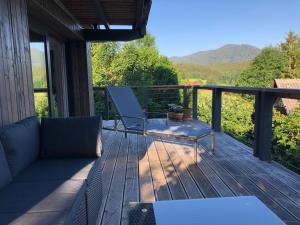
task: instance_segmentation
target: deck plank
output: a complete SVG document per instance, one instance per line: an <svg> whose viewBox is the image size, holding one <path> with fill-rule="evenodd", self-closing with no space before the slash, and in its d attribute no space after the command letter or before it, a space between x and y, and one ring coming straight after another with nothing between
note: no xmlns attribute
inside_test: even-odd
<svg viewBox="0 0 300 225"><path fill-rule="evenodd" d="M280 217L285 221L295 221L298 214L298 208L292 202L286 201L289 198L283 198L280 192L274 191L269 184L260 179L254 179L254 176L246 172L251 170L245 163L244 165L244 160L233 158L234 156L230 154L233 152L231 148L230 151L225 152L220 150L219 155L218 153L217 159L213 157L206 153L201 156L208 157L213 161L217 162L234 177L235 180L246 189L248 190L251 195L255 195L271 209ZM263 184L268 186L268 188L264 187ZM277 195L277 200L275 199ZM232 146L229 147L232 148Z"/></svg>
<svg viewBox="0 0 300 225"><path fill-rule="evenodd" d="M176 143L172 144L166 141L163 141L164 149L168 155L174 166L182 183L188 198L192 199L203 198L203 196L201 192L198 188L195 182L190 174L187 170L188 167L184 161L180 159L180 158L175 150L175 147Z"/></svg>
<svg viewBox="0 0 300 225"><path fill-rule="evenodd" d="M165 152L163 143L160 141L154 141L154 143L163 171L171 193L172 199L186 199L187 197L181 182L175 169L167 153Z"/></svg>
<svg viewBox="0 0 300 225"><path fill-rule="evenodd" d="M103 184L103 203L99 215L99 224L109 224L128 225L127 208L129 202L149 202L165 200L192 198L238 196L255 195L284 221L289 225L300 225L300 180L299 176L273 162L262 162L253 156L250 148L227 135L222 133L217 133L217 143L215 156L206 150L210 143L209 136L200 141L199 155L197 164L194 164L193 149L191 145L181 142L175 142L137 135L129 134L127 139L124 139L124 135L117 132L105 131L103 135L105 140L104 145L104 152L102 156Z"/></svg>
<svg viewBox="0 0 300 225"><path fill-rule="evenodd" d="M239 159L239 160L233 159L235 160L228 160L228 158L232 158L232 153L233 155L236 149L235 147L233 150L231 145L231 151L224 152L220 152L221 155L224 155L225 161L228 164L234 165L235 169L231 168L230 171L235 171L236 175L241 176L245 179L246 178L253 183L269 198L276 203L276 210L282 214L282 218L287 221L291 221L295 220L295 216L299 220L300 209L296 202L281 192L276 188L276 183L272 183L272 184L267 181L260 175L261 173L265 174L261 168L257 168L255 164L247 164L248 161ZM292 214L293 217L285 215ZM288 195L290 193L285 193Z"/></svg>
<svg viewBox="0 0 300 225"><path fill-rule="evenodd" d="M146 139L148 148L147 153L148 155L152 178L154 187L155 197L156 201L163 200L170 200L172 199L167 180L166 181L165 175L158 156L156 150L154 142L152 138L151 137L147 137Z"/></svg>
<svg viewBox="0 0 300 225"><path fill-rule="evenodd" d="M139 184L138 165L137 144L137 135L129 134L128 136L129 140L128 147L128 153L126 171L125 185L124 196L123 204L122 219L121 224L123 225L127 225L128 223L128 204L131 202L139 202Z"/></svg>
<svg viewBox="0 0 300 225"><path fill-rule="evenodd" d="M101 157L105 157L105 163L103 164L102 173L102 181L103 179L102 185L102 189L103 195L102 204L99 211L98 223L100 224L104 224L103 219L107 202L108 201L108 197L110 193L111 182L113 178L114 172L115 169L117 156L119 152L119 149L122 138L120 133L116 133L115 137L114 135L110 136L113 137L111 144L104 151L104 156Z"/></svg>
<svg viewBox="0 0 300 225"><path fill-rule="evenodd" d="M121 143L119 149L118 155L117 156L116 165L114 171L114 175L112 178L111 184L105 209L103 216L102 223L104 225L116 224L120 224L122 212L123 204L124 189L126 170L127 161L128 143L129 138L121 138Z"/></svg>
<svg viewBox="0 0 300 225"><path fill-rule="evenodd" d="M138 151L139 169L140 199L141 202L154 202L155 200L154 188L151 173L151 171L148 158L147 149L147 144L145 138L142 136L138 136Z"/></svg>
<svg viewBox="0 0 300 225"><path fill-rule="evenodd" d="M193 177L204 197L217 197L220 195L219 194L209 180L201 170L194 162L193 150L190 146L186 145L176 145L176 149L178 154L182 161L183 160L188 159L189 164L188 166L188 170Z"/></svg>

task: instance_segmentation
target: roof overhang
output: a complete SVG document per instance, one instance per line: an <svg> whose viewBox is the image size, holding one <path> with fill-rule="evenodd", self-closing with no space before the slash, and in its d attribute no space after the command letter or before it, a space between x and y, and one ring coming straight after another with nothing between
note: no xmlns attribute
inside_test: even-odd
<svg viewBox="0 0 300 225"><path fill-rule="evenodd" d="M53 35L60 35L66 39L77 40L83 40L96 42L99 41L128 41L141 38L146 34L146 28L151 6L151 0L48 0L45 4L38 0L28 0L28 8L29 20L31 27L37 27L39 30L43 29L47 32L53 33Z"/></svg>
<svg viewBox="0 0 300 225"><path fill-rule="evenodd" d="M74 0L61 0L61 2L65 7L77 20L82 28L82 33L85 40L90 41L129 41L143 37L146 33L146 27L151 6L151 0L80 0L82 1ZM116 25L118 29L113 29Z"/></svg>

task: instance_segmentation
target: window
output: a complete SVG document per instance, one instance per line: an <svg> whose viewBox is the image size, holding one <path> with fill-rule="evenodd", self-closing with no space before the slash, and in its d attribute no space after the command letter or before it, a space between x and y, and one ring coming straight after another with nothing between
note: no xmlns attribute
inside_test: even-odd
<svg viewBox="0 0 300 225"><path fill-rule="evenodd" d="M33 85L34 89L35 109L38 116L39 117L48 117L49 115L49 98L48 93L49 95L47 77L46 61L45 44L42 40L42 42L38 41L39 42L31 42L30 44L31 60L32 65Z"/></svg>

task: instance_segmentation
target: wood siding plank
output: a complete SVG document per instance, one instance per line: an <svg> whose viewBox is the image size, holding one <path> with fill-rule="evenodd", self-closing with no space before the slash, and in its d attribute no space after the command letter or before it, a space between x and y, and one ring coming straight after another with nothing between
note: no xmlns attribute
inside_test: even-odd
<svg viewBox="0 0 300 225"><path fill-rule="evenodd" d="M1 105L0 112L1 110L0 124L1 126L35 115L34 108L34 104L32 84L31 62L29 50L29 30L27 18L27 6L26 1L18 0L1 0L0 5L0 40L1 49L0 58L0 81L1 95L0 99Z"/></svg>

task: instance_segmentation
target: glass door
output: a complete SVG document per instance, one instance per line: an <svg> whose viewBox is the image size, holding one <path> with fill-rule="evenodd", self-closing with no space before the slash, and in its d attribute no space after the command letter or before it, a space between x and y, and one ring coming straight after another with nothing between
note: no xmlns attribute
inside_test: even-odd
<svg viewBox="0 0 300 225"><path fill-rule="evenodd" d="M49 45L45 37L32 32L30 32L30 47L32 68L33 80L34 93L35 105L35 109L38 117L51 117L57 115L55 108L56 108L55 99L55 93L53 93L52 76L51 70L54 66L51 62L51 55Z"/></svg>

